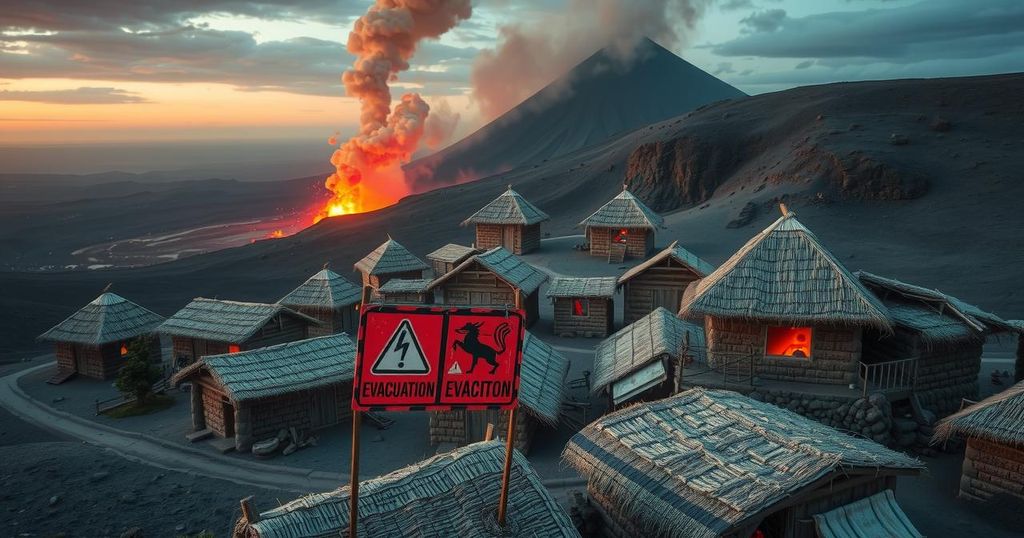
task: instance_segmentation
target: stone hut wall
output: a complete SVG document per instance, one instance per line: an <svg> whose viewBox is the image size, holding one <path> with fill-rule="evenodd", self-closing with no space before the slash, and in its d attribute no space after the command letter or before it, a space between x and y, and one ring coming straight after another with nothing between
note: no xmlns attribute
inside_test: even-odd
<svg viewBox="0 0 1024 538"><path fill-rule="evenodd" d="M960 483L959 496L965 498L983 500L999 496L1009 496L1024 502L1024 449L977 438L968 438Z"/></svg>
<svg viewBox="0 0 1024 538"><path fill-rule="evenodd" d="M225 396L215 388L205 383L193 384L193 390L200 390L203 412L204 425L218 436L223 437L227 437L224 409L224 400Z"/></svg>
<svg viewBox="0 0 1024 538"><path fill-rule="evenodd" d="M866 437L886 446L894 441L893 434L894 422L891 405L883 394L873 394L868 397L835 395L817 395L781 390L756 389L747 395L753 399L766 402L791 411L831 427Z"/></svg>
<svg viewBox="0 0 1024 538"><path fill-rule="evenodd" d="M479 413L484 415L475 418L480 424L491 423L495 426L494 437L505 437L508 427L508 411L476 411L454 410L453 411L429 412L429 422L430 444L435 445L446 443L452 443L460 446L483 439L469 439L469 433L467 429L467 413ZM521 407L517 415L515 447L526 455L532 442L533 433L537 426L537 420Z"/></svg>
<svg viewBox="0 0 1024 538"><path fill-rule="evenodd" d="M945 345L928 347L920 343L915 391L923 408L933 411L940 419L959 410L963 399L978 400L978 377L981 365L982 342L964 342L953 345Z"/></svg>

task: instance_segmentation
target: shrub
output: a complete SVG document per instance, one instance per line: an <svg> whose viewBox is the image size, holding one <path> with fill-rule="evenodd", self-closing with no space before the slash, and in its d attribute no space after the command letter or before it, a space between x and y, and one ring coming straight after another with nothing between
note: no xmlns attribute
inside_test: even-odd
<svg viewBox="0 0 1024 538"><path fill-rule="evenodd" d="M152 362L149 355L149 340L145 337L140 337L129 343L124 365L121 369L115 381L116 388L127 397L132 396L139 402L145 402L151 395L152 385L161 378L161 368Z"/></svg>

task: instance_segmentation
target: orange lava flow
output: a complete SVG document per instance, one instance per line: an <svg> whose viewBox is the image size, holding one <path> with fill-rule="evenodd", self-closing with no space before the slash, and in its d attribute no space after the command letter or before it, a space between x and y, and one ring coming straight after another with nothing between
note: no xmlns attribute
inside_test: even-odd
<svg viewBox="0 0 1024 538"><path fill-rule="evenodd" d="M268 234L267 237L268 238L274 239L281 238L285 237L285 232L281 229L276 229Z"/></svg>

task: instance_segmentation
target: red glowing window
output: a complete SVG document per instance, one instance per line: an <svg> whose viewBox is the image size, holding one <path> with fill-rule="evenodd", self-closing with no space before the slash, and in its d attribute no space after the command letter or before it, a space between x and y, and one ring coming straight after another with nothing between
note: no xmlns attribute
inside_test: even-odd
<svg viewBox="0 0 1024 538"><path fill-rule="evenodd" d="M765 356L773 356L803 358L810 358L812 346L812 331L810 327L768 327L766 337Z"/></svg>
<svg viewBox="0 0 1024 538"><path fill-rule="evenodd" d="M585 317L589 315L589 301L585 299L573 299L572 304L572 315L575 317Z"/></svg>
<svg viewBox="0 0 1024 538"><path fill-rule="evenodd" d="M127 355L129 351L127 345L122 343L120 347L120 355L123 357Z"/></svg>
<svg viewBox="0 0 1024 538"><path fill-rule="evenodd" d="M613 241L617 243L626 243L629 233L628 229L620 229L616 235L614 236Z"/></svg>
<svg viewBox="0 0 1024 538"><path fill-rule="evenodd" d="M240 352L240 346L236 344L230 344L228 350L229 353L236 353Z"/></svg>

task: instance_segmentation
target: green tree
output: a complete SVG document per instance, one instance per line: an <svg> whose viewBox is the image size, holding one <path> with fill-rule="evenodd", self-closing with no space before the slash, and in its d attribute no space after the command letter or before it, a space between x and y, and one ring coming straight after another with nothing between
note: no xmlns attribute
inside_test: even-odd
<svg viewBox="0 0 1024 538"><path fill-rule="evenodd" d="M125 397L132 396L140 403L144 402L150 397L152 390L152 385L161 378L161 369L149 359L149 338L141 337L131 341L128 345L128 351L125 357L125 363L114 382L116 387Z"/></svg>

